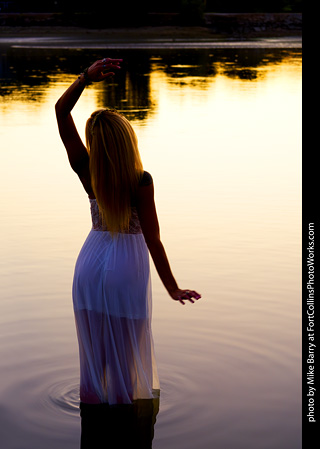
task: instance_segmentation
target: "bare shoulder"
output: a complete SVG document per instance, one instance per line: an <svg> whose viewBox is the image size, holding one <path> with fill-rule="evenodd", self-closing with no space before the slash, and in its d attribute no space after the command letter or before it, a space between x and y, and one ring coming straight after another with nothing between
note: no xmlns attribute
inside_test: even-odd
<svg viewBox="0 0 320 449"><path fill-rule="evenodd" d="M145 187L153 183L153 179L150 173L146 171L144 171L141 178L139 183L139 187Z"/></svg>
<svg viewBox="0 0 320 449"><path fill-rule="evenodd" d="M151 200L153 201L154 190L153 179L150 173L146 171L144 171L142 176L140 179L137 191L137 207L142 206L142 205L145 201L149 202Z"/></svg>

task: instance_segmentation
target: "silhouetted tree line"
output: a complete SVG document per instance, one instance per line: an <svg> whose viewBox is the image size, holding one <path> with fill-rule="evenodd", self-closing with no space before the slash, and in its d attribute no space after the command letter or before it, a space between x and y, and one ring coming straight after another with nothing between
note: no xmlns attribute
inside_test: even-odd
<svg viewBox="0 0 320 449"><path fill-rule="evenodd" d="M133 13L136 17L137 13L143 14L160 12L165 13L193 13L202 14L205 12L237 13L246 12L302 12L302 0L257 0L254 2L251 0L154 0L150 1L146 0L137 0L129 2L119 0L115 1L91 2L87 0L30 0L26 1L18 0L14 1L1 2L3 10L21 12L64 12L68 13L72 12L94 14L102 14L106 17L112 15L116 12L126 15Z"/></svg>
<svg viewBox="0 0 320 449"><path fill-rule="evenodd" d="M204 13L212 12L221 13L290 12L301 12L302 0L257 0L254 4L248 0L152 0L133 0L129 2L118 0L89 1L85 0L30 0L26 1L18 0L16 1L0 2L0 12L35 13L56 13L55 24L81 26L92 28L128 27L137 27L145 25L151 25L157 13L164 14L162 24L189 25L204 25ZM153 14L153 20L149 14Z"/></svg>

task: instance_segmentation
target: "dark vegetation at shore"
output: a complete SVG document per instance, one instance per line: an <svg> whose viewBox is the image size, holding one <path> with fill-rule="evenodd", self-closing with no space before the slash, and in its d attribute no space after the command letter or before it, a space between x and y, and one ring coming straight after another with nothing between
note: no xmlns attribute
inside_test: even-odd
<svg viewBox="0 0 320 449"><path fill-rule="evenodd" d="M0 12L15 12L19 13L28 12L73 12L110 14L113 15L120 12L123 16L128 11L138 14L151 13L178 13L182 14L191 13L195 13L202 14L208 12L233 13L249 13L257 12L261 13L272 12L302 12L302 0L254 0L217 0L145 0L131 1L121 0L114 2L107 1L101 2L89 2L86 0L21 0L11 0L7 1L0 1Z"/></svg>
<svg viewBox="0 0 320 449"><path fill-rule="evenodd" d="M87 0L59 0L43 2L43 0L29 0L29 2L17 1L0 2L0 33L6 33L8 27L20 28L41 27L72 27L93 30L100 30L132 28L159 27L201 27L211 33L218 34L246 34L300 35L302 27L302 0L258 0L254 2L246 0L185 0L145 0L127 2L119 1L88 2Z"/></svg>

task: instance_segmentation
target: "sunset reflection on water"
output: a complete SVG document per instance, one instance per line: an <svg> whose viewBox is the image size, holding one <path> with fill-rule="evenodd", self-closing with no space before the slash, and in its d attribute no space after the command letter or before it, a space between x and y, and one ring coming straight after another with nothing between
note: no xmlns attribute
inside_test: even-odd
<svg viewBox="0 0 320 449"><path fill-rule="evenodd" d="M151 262L154 298L153 327L161 386L160 406L153 444L154 449L224 447L240 449L300 448L300 318L301 124L301 50L265 50L261 49L224 49L193 51L164 51L114 52L106 56L124 58L123 71L112 82L88 87L74 109L73 116L83 140L85 123L94 108L114 107L124 112L135 128L145 169L153 175L162 238L175 276L181 287L195 289L203 295L196 305L182 307L172 302L163 288ZM0 406L16 417L6 427L5 437L16 448L23 441L30 441L29 449L57 447L57 429L62 430L58 447L78 448L79 413L68 395L75 390L78 379L78 356L71 302L71 286L74 262L91 225L88 200L76 176L70 168L56 125L54 104L83 67L102 55L98 51L10 49L2 54L0 97L1 141L0 181L3 193L1 197L1 320L2 334L0 347L3 375ZM60 394L72 410L66 414L46 397L52 390L55 404ZM64 393L54 387L65 381ZM9 431L19 422L19 433Z"/></svg>

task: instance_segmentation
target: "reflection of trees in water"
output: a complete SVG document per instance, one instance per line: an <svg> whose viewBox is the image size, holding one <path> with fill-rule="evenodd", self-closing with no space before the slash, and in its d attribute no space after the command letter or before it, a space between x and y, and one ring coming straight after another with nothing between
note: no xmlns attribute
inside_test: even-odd
<svg viewBox="0 0 320 449"><path fill-rule="evenodd" d="M241 49L225 50L219 49L221 54L219 59L220 73L230 78L236 78L249 81L264 77L266 72L260 69L265 68L282 63L287 59L296 58L301 58L301 50L297 49L253 49Z"/></svg>
<svg viewBox="0 0 320 449"><path fill-rule="evenodd" d="M20 101L41 101L46 88L50 83L58 81L63 82L64 74L73 75L75 79L83 69L96 60L106 56L123 59L122 70L117 72L113 80L96 85L100 91L98 95L98 107L113 107L122 111L128 116L133 116L138 119L145 119L148 113L154 106L151 101L150 84L150 78L151 68L149 55L144 52L126 52L108 51L107 56L101 52L72 49L45 49L23 48L10 48L6 53L2 52L0 68L1 85L0 90L0 96L4 98L10 96L10 100L18 97Z"/></svg>
<svg viewBox="0 0 320 449"><path fill-rule="evenodd" d="M164 55L158 65L159 68L163 68L164 72L174 81L180 84L183 79L188 77L190 85L196 85L200 83L204 87L219 73L231 78L237 78L249 80L264 76L264 72L259 72L260 68L282 63L285 59L294 57L301 58L301 50L297 49L269 49L221 48L216 49L190 50L179 50L168 55Z"/></svg>
<svg viewBox="0 0 320 449"><path fill-rule="evenodd" d="M103 89L100 97L98 97L99 107L111 106L124 113L128 119L139 119L144 120L148 114L155 106L151 99L151 92L150 79L151 67L149 55L144 52L131 52L120 57L123 59L122 70L116 73L113 83L102 83Z"/></svg>
<svg viewBox="0 0 320 449"><path fill-rule="evenodd" d="M10 48L1 52L0 74L1 78L0 95L5 100L9 95L11 101L19 96L19 101L41 101L49 83L58 81L63 82L64 74L77 76L82 70L96 60L105 56L123 59L122 70L117 73L113 81L99 85L98 102L98 107L113 107L124 112L128 118L144 120L156 107L151 91L150 76L153 70L161 71L166 74L168 81L181 86L185 85L205 89L209 87L214 77L219 73L230 78L237 78L250 81L264 76L264 71L259 69L272 65L279 64L288 58L301 58L301 49L234 49L230 48L208 49L199 49L117 50L107 51L107 56L104 50Z"/></svg>
<svg viewBox="0 0 320 449"><path fill-rule="evenodd" d="M32 49L20 49L10 48L6 51L1 49L0 77L1 81L0 88L0 96L4 101L8 100L12 101L16 100L26 102L41 101L50 80L49 73L44 67L50 66L51 61L45 53L40 54L39 52Z"/></svg>
<svg viewBox="0 0 320 449"><path fill-rule="evenodd" d="M103 449L107 448L112 449L126 449L130 448L147 449L151 448L154 435L154 427L159 409L159 398L154 399L142 399L134 401L132 405L120 405L110 406L106 404L90 405L92 404L81 404L81 449Z"/></svg>

